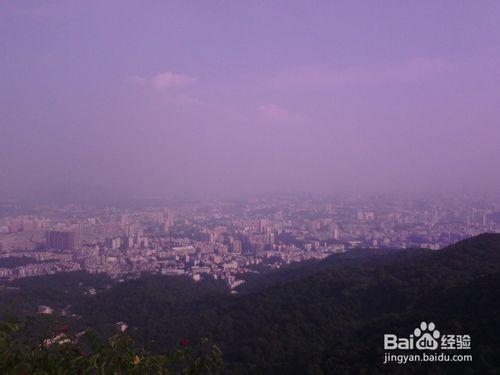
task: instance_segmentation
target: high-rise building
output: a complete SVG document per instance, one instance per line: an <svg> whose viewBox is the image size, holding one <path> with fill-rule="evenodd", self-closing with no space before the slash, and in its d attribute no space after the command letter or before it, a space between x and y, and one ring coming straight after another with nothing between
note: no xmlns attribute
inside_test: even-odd
<svg viewBox="0 0 500 375"><path fill-rule="evenodd" d="M242 249L242 242L239 240L234 240L232 243L232 251L235 253L241 253Z"/></svg>
<svg viewBox="0 0 500 375"><path fill-rule="evenodd" d="M128 214L122 214L121 217L121 224L122 228L126 228L130 221L129 220Z"/></svg>
<svg viewBox="0 0 500 375"><path fill-rule="evenodd" d="M75 250L76 246L75 245L75 232L71 231L46 231L46 245L48 249L69 250Z"/></svg>
<svg viewBox="0 0 500 375"><path fill-rule="evenodd" d="M363 210L358 210L357 213L356 217L358 221L364 221L365 219L365 214Z"/></svg>

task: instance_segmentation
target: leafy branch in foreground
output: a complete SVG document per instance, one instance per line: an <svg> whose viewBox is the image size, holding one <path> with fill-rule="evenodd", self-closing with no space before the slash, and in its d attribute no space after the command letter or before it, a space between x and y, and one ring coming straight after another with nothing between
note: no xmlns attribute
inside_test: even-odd
<svg viewBox="0 0 500 375"><path fill-rule="evenodd" d="M188 340L181 340L177 349L167 354L156 354L134 346L134 341L128 336L122 333L115 334L102 343L92 332L72 334L68 326L63 326L58 334L52 338L41 340L37 343L23 331L25 325L18 321L11 319L0 323L0 373L5 374L158 374L217 374L222 367L222 353L209 339L202 339L199 344L194 346L190 345Z"/></svg>

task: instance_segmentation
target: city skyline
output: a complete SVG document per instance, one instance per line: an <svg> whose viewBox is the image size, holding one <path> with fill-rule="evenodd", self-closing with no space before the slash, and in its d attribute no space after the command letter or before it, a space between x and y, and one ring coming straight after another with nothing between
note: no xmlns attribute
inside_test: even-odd
<svg viewBox="0 0 500 375"><path fill-rule="evenodd" d="M231 289L241 284L241 275L274 269L305 260L326 258L332 254L365 249L380 251L399 249L422 249L439 250L455 242L484 233L500 233L500 201L470 196L435 195L431 196L407 195L391 196L386 194L375 196L346 196L327 199L309 196L294 196L240 200L156 203L134 208L67 204L58 206L40 205L27 209L15 202L0 204L0 278L13 279L41 275L82 270L92 273L104 273L114 278L139 276L142 272L169 275L186 275L197 281L210 277L226 281Z"/></svg>

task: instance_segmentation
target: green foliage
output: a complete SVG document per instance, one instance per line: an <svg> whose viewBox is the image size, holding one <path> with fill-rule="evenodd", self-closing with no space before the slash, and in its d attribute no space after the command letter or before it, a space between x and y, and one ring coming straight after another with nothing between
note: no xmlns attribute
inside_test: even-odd
<svg viewBox="0 0 500 375"><path fill-rule="evenodd" d="M182 346L166 354L155 354L134 346L134 341L127 335L120 333L113 335L102 343L91 331L78 336L70 333L69 327L64 326L58 334L52 338L33 343L33 338L25 333L26 325L11 319L0 323L0 374L7 374L142 374L213 374L218 373L222 366L222 360L221 351L209 340L203 338L198 346L192 348L187 341L180 342Z"/></svg>
<svg viewBox="0 0 500 375"><path fill-rule="evenodd" d="M158 355L168 349L168 358L175 357L181 339L212 338L224 352L224 374L329 374L358 373L362 374L403 373L493 373L500 365L500 235L489 234L464 241L441 251L419 250L357 250L332 256L322 261L303 262L279 271L249 278L239 294L228 294L224 286L214 280L195 283L186 278L147 276L106 287L108 280L93 280L90 275L66 274L24 280L22 289L3 292L5 302L15 294L28 312L30 305L24 301L39 303L61 308L71 303L71 311L78 317L66 317L75 329L91 327L99 337L110 337L116 321L125 321L130 327L128 333L151 353L138 356L144 366L159 362ZM392 333L407 336L420 321L434 321L442 333L471 335L473 362L453 366L448 363L414 364L403 367L383 365L383 333ZM95 286L99 291L95 296L82 294L82 278L85 285ZM202 354L193 354L189 363L201 363ZM114 353L111 344L106 340L103 345ZM109 357L103 354L99 359L109 364ZM131 364L129 354L124 362Z"/></svg>
<svg viewBox="0 0 500 375"><path fill-rule="evenodd" d="M435 322L443 332L472 335L472 354L478 361L461 364L463 370L487 372L500 365L500 343L494 337L500 337L500 304L498 292L500 288L500 235L485 235L437 252L428 250L358 250L333 256L321 262L308 262L250 280L240 294L233 295L210 293L211 289L203 283L195 285L181 279L167 279L160 277L148 277L120 284L84 303L75 306L75 310L90 326L104 328L120 319L134 327L133 336L152 350L175 346L180 337L213 337L224 352L225 372L231 374L285 374L324 373L381 373L394 369L382 364L383 354L382 338L384 333L407 335L423 320ZM409 365L404 368L410 372L426 370L441 373L447 364Z"/></svg>

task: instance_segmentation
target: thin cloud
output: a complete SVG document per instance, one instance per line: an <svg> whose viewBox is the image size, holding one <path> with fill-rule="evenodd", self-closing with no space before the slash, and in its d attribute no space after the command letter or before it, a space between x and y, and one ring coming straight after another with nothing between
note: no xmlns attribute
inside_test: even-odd
<svg viewBox="0 0 500 375"><path fill-rule="evenodd" d="M168 89L178 87L188 86L196 82L196 79L183 75L178 74L171 72L164 72L157 75L151 78L151 83L156 87L160 89Z"/></svg>
<svg viewBox="0 0 500 375"><path fill-rule="evenodd" d="M339 69L320 66L309 66L295 67L287 70L279 74L271 80L272 86L276 88L309 87L332 87L348 85L375 85L389 83L396 83L416 81L426 78L435 74L439 74L450 70L452 64L444 60L437 58L415 58L397 62L397 63L377 65L373 66L354 67Z"/></svg>
<svg viewBox="0 0 500 375"><path fill-rule="evenodd" d="M183 87L190 86L196 82L195 78L180 74L175 73L170 71L166 71L155 75L151 77L144 77L136 75L131 75L125 78L125 82L132 85L139 86L148 86L156 88L162 90L166 90Z"/></svg>
<svg viewBox="0 0 500 375"><path fill-rule="evenodd" d="M257 111L259 117L264 120L270 120L276 122L281 122L298 120L305 119L305 117L301 115L292 112L281 106L274 104L266 104L268 105L263 105L258 108Z"/></svg>

